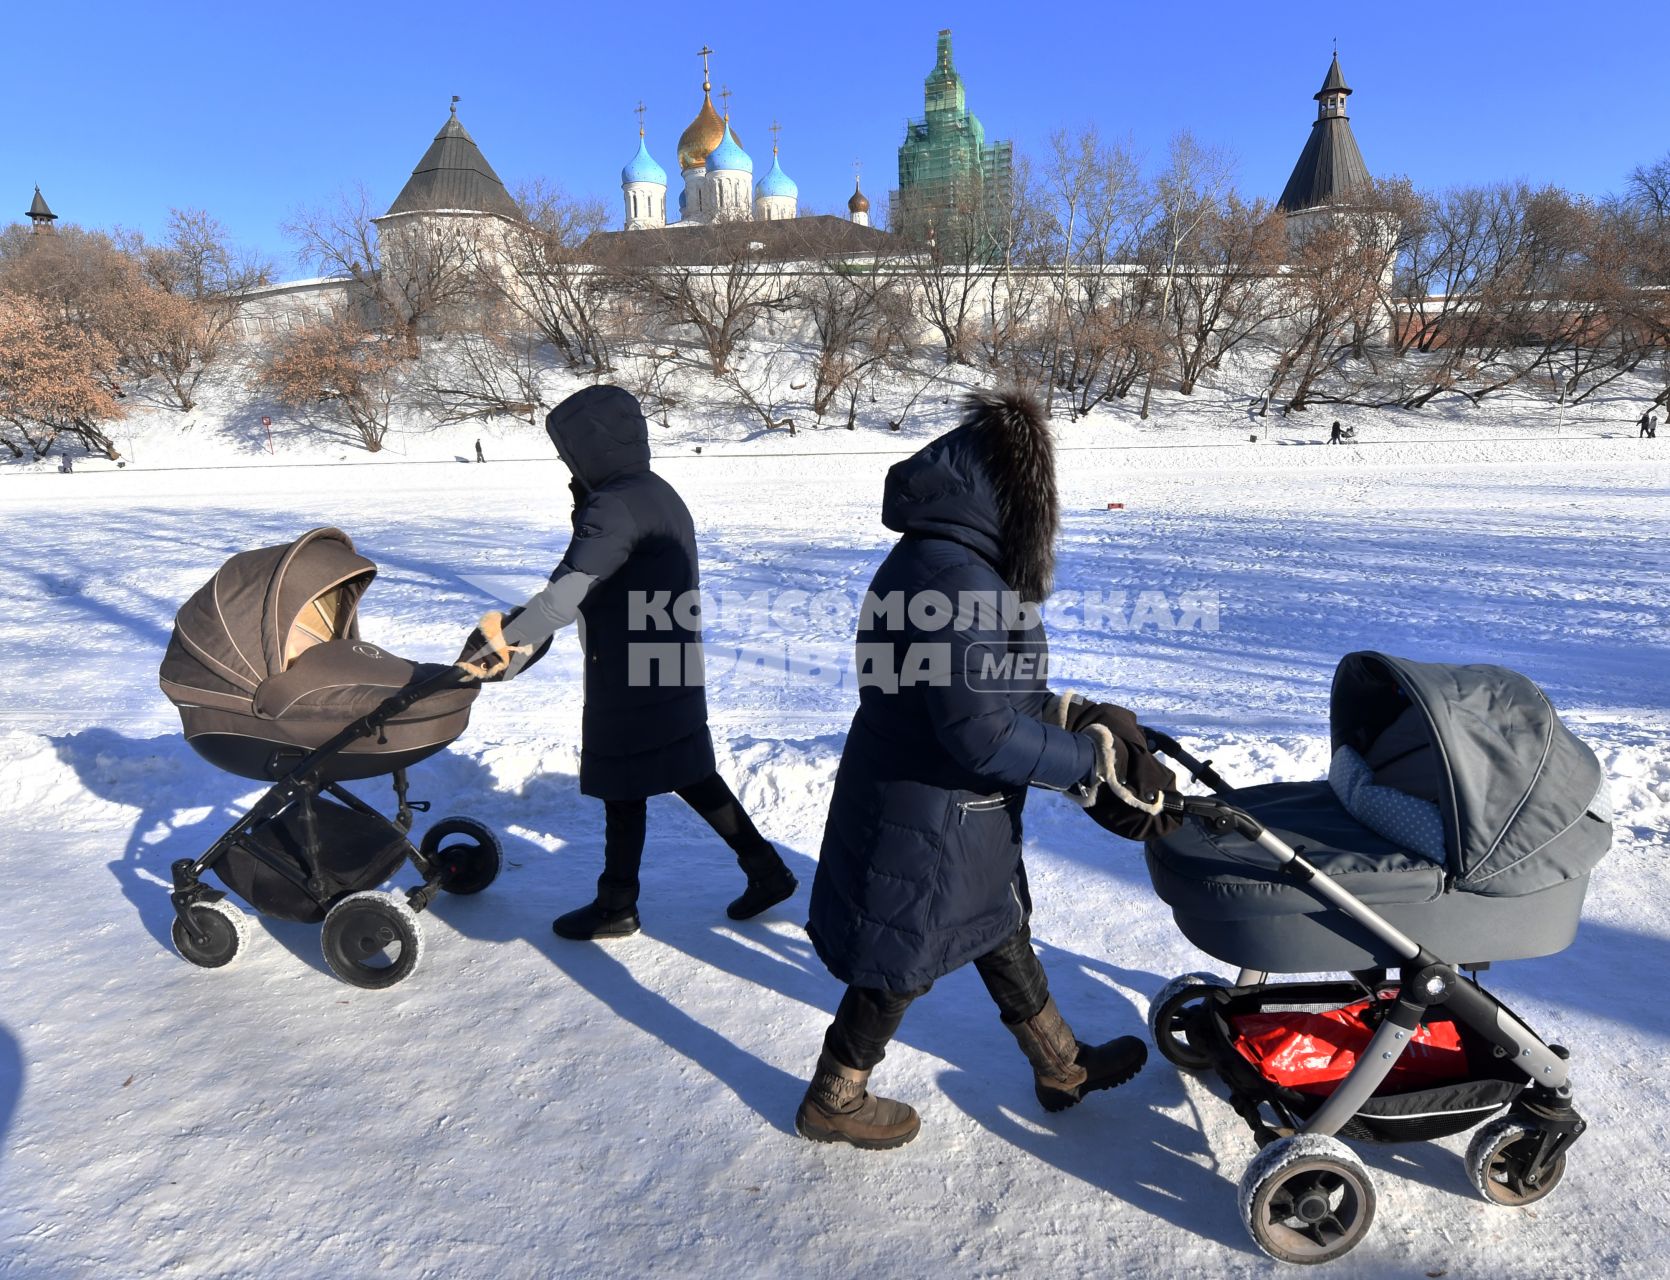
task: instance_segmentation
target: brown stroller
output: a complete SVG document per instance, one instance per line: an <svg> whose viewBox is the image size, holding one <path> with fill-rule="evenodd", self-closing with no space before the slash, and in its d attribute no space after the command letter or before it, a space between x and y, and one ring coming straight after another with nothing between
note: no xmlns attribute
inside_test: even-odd
<svg viewBox="0 0 1670 1280"><path fill-rule="evenodd" d="M173 863L173 942L183 958L203 968L225 967L247 948L246 916L200 878L207 870L263 916L322 924L323 957L338 976L361 987L387 988L407 977L419 963L423 934L418 916L440 891L469 895L487 888L501 869L500 845L491 830L469 818L449 818L431 826L417 846L408 839L415 813L427 811L427 803L408 800L406 769L450 745L466 727L479 682L454 665L412 663L359 638L356 610L377 569L340 530L323 527L287 544L234 555L179 611L160 673L161 690L179 710L189 745L217 768L273 786L201 856ZM388 775L398 807L391 821L340 784ZM401 895L376 890L408 860L423 878L422 885Z"/></svg>

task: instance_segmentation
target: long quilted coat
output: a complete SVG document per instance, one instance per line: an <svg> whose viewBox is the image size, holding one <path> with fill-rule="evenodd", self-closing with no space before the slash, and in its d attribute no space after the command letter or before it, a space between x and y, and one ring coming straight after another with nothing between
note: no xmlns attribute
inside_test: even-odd
<svg viewBox="0 0 1670 1280"><path fill-rule="evenodd" d="M995 947L1016 931L1029 910L1022 859L1022 814L1030 781L1061 789L1083 780L1095 763L1089 740L1039 720L1046 692L1042 676L1026 674L1046 645L1042 623L1006 627L990 612L964 631L876 607L860 625L859 666L908 668L912 645L943 645L937 660L951 678L888 686L878 679L866 684L843 751L810 902L809 934L824 964L844 983L899 992L914 991ZM1041 596L1038 583L1014 584L1002 575L1008 566L1051 560L1055 525L1053 462L1046 430L1027 401L988 403L967 422L892 469L886 483L883 522L902 536L876 573L869 592L879 607L893 591L910 598L934 592L954 603L1021 587L1029 600ZM1008 680L974 679L987 652L1027 657ZM1032 503L1048 503L1047 519L1030 521L1015 515ZM1046 540L1019 553L1007 539ZM916 649L917 670L931 650Z"/></svg>
<svg viewBox="0 0 1670 1280"><path fill-rule="evenodd" d="M699 579L693 518L672 486L651 471L647 425L637 400L622 388L597 385L570 396L547 417L547 431L574 477L573 538L554 576L573 570L597 578L579 606L585 663L580 790L606 800L634 799L679 789L716 770L699 661L690 657L702 641L699 626L688 626L692 613L666 605L696 591ZM645 658L665 654L671 662Z"/></svg>

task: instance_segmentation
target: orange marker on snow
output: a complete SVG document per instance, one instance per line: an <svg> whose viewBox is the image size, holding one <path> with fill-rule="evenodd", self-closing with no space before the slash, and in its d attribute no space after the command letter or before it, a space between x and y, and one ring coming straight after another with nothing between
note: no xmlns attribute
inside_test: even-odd
<svg viewBox="0 0 1670 1280"><path fill-rule="evenodd" d="M1107 502L1107 509L1111 511L1116 510L1124 510L1125 504L1121 502Z"/></svg>

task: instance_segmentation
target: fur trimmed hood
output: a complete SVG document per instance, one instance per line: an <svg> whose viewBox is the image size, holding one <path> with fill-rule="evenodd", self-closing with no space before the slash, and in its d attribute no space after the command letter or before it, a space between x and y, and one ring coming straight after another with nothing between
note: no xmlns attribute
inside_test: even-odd
<svg viewBox="0 0 1670 1280"><path fill-rule="evenodd" d="M882 522L896 532L948 538L967 546L992 563L1006 583L1028 601L1043 602L1052 590L1059 511L1052 436L1037 402L1017 392L975 394L965 401L963 423L888 471Z"/></svg>

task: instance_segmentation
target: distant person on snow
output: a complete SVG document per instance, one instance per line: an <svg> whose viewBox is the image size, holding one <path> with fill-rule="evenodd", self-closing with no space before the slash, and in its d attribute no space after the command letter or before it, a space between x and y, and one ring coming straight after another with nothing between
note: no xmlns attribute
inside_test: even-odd
<svg viewBox="0 0 1670 1280"><path fill-rule="evenodd" d="M921 1124L913 1107L868 1093L867 1082L911 1004L945 974L972 962L1033 1071L1036 1096L1046 1110L1057 1111L1136 1076L1147 1056L1142 1040L1127 1036L1093 1046L1078 1040L1058 1009L1031 941L1021 821L1029 784L1079 792L1134 838L1175 828L1160 795L1176 782L1143 748L1120 740L1129 712L1085 702L1069 713L1049 695L1036 664L1009 665L1010 676L980 676L980 655L1039 658L1047 645L1036 607L1050 592L1058 518L1053 448L1040 410L1032 400L1012 395L971 399L964 423L889 471L881 519L901 537L875 573L867 601L899 600L902 609L867 608L858 633L859 650L888 668L877 680L866 675L837 773L811 897L808 934L828 970L846 986L795 1120L805 1138L872 1149L896 1148L914 1138ZM931 626L928 603L943 599L968 617ZM1033 603L1032 617L999 608L1004 597Z"/></svg>
<svg viewBox="0 0 1670 1280"><path fill-rule="evenodd" d="M585 663L580 790L605 802L604 866L594 901L554 920L553 929L561 937L577 940L623 937L638 932L639 869L646 833L646 797L675 791L728 843L747 878L746 890L726 908L731 919L747 919L792 896L798 882L716 772L700 665L686 660L701 643L700 623L683 606L697 599L698 557L692 518L673 487L651 471L647 426L639 401L619 386L599 385L583 389L559 404L547 417L546 430L573 477L573 536L548 585L508 618L492 610L479 623L487 675L512 678L539 644L578 618ZM671 665L645 659L677 655Z"/></svg>
<svg viewBox="0 0 1670 1280"><path fill-rule="evenodd" d="M1638 421L1638 438L1656 438L1656 416L1645 412Z"/></svg>
<svg viewBox="0 0 1670 1280"><path fill-rule="evenodd" d="M1340 422L1336 420L1332 424L1331 433L1328 442L1331 445L1336 445L1342 442L1345 437L1345 433Z"/></svg>
<svg viewBox="0 0 1670 1280"><path fill-rule="evenodd" d="M481 442L479 438L475 441L475 454L477 463L484 463L485 459Z"/></svg>

